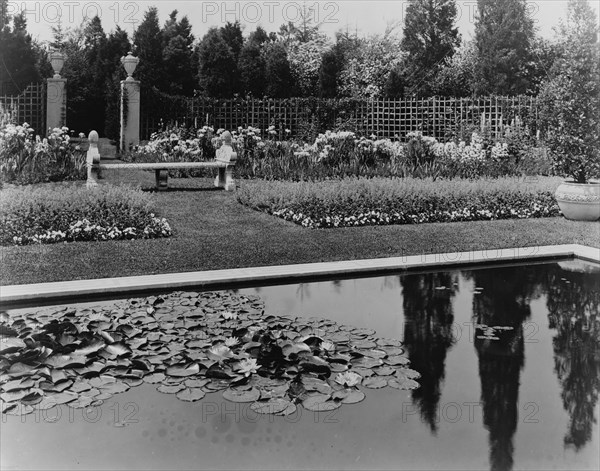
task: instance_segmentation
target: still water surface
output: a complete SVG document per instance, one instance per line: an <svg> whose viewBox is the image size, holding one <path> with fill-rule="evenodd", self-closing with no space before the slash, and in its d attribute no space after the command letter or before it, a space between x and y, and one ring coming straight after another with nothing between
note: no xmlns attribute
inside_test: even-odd
<svg viewBox="0 0 600 471"><path fill-rule="evenodd" d="M2 469L465 469L599 469L600 313L600 275L597 267L576 261L380 277L244 289L237 292L261 296L267 313L327 317L344 324L375 329L378 336L402 339L413 367L423 375L416 391L366 390L366 401L319 414L300 409L290 417L256 416L246 404L235 404L222 400L220 393L208 394L201 402L187 403L156 391L153 385L142 385L110 399L94 410L55 408L41 415L2 416L0 446ZM493 330L497 340L482 339L483 326L510 328Z"/></svg>

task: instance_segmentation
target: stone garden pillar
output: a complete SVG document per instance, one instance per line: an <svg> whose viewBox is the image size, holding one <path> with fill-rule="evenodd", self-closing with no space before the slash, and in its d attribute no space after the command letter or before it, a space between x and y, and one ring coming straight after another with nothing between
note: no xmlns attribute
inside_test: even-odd
<svg viewBox="0 0 600 471"><path fill-rule="evenodd" d="M120 59L129 77L121 82L120 133L120 150L127 150L134 146L139 145L140 135L140 81L135 80L132 75L139 61L138 57L134 57L130 51L127 56Z"/></svg>
<svg viewBox="0 0 600 471"><path fill-rule="evenodd" d="M67 97L66 82L68 81L60 76L60 72L63 66L65 58L61 52L56 51L50 54L50 61L54 71L54 77L47 79L47 96L46 119L46 131L56 128L60 128L66 125L66 109Z"/></svg>

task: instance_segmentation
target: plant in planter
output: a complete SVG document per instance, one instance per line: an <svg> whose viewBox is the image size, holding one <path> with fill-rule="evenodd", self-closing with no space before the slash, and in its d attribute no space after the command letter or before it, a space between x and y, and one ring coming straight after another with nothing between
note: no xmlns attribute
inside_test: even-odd
<svg viewBox="0 0 600 471"><path fill-rule="evenodd" d="M555 195L561 210L566 218L578 220L600 220L600 184L597 180L600 175L600 63L600 51L598 41L598 28L594 20L595 13L586 0L569 0L567 22L561 24L558 30L561 52L551 70L549 79L543 84L539 95L540 105L540 116L546 135L545 139L554 160L555 171L570 179L559 186Z"/></svg>

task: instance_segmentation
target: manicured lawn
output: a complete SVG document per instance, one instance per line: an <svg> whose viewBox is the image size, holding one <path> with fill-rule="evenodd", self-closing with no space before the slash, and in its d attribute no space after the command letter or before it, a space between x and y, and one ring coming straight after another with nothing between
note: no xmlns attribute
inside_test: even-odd
<svg viewBox="0 0 600 471"><path fill-rule="evenodd" d="M170 179L171 191L156 194L161 215L168 219L175 235L169 239L72 243L0 248L2 259L1 281L2 285L218 269L387 257L431 253L575 243L600 247L600 224L568 221L562 218L445 223L329 229L308 229L237 204L234 193L213 189L211 179ZM153 185L153 174L147 173L140 178L121 174L112 176L108 171L108 181L142 181L145 187Z"/></svg>

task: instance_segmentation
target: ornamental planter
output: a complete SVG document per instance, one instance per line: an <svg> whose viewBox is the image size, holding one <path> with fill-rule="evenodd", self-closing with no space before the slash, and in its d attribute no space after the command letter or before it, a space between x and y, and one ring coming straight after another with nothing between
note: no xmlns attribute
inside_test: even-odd
<svg viewBox="0 0 600 471"><path fill-rule="evenodd" d="M600 182L579 183L575 183L571 181L564 181L557 189L555 193L555 197L562 212L566 219L581 221L596 221L600 219Z"/></svg>

